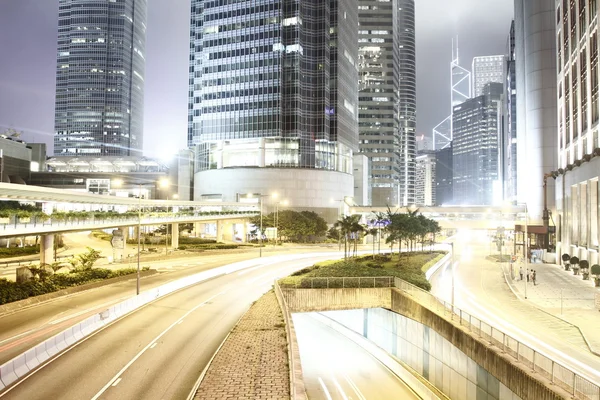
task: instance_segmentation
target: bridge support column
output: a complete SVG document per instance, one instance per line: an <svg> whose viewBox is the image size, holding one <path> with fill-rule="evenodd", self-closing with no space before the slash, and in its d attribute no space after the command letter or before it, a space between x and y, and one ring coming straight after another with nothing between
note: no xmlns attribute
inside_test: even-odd
<svg viewBox="0 0 600 400"><path fill-rule="evenodd" d="M49 234L47 235L40 235L40 264L50 264L55 261L54 256L54 234Z"/></svg>
<svg viewBox="0 0 600 400"><path fill-rule="evenodd" d="M222 242L223 240L223 236L224 232L223 231L225 227L224 226L224 221L220 220L217 220L216 223L216 241L218 242Z"/></svg>
<svg viewBox="0 0 600 400"><path fill-rule="evenodd" d="M171 247L176 250L179 246L179 223L172 223L171 226Z"/></svg>
<svg viewBox="0 0 600 400"><path fill-rule="evenodd" d="M247 223L244 219L238 226L240 226L240 230L241 242L246 243L247 241L247 233L248 235L247 227Z"/></svg>

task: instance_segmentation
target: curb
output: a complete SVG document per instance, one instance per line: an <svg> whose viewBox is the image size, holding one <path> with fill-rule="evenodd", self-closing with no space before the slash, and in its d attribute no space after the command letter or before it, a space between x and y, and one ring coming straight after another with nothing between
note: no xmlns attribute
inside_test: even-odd
<svg viewBox="0 0 600 400"><path fill-rule="evenodd" d="M588 349L593 355L600 357L600 352L597 352L591 345L589 341L584 333L580 327L564 319L541 308L532 302L527 303L532 306L536 309L550 316L570 325L578 330ZM524 299L517 293L512 284L509 280L506 273L505 267L501 266L504 278L507 285L511 291L519 301L523 302L527 299Z"/></svg>

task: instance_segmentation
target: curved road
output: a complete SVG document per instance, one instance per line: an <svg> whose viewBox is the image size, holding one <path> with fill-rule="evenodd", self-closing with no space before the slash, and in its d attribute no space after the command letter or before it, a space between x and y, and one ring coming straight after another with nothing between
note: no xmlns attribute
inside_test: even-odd
<svg viewBox="0 0 600 400"><path fill-rule="evenodd" d="M343 400L392 399L418 399L414 392L401 380L365 350L344 336L311 317L311 313L295 313L292 318L297 336L306 391L309 399Z"/></svg>
<svg viewBox="0 0 600 400"><path fill-rule="evenodd" d="M274 279L288 275L293 271L322 260L334 258L330 254L315 255L301 254L263 258L247 269L218 277L179 291L156 301L128 315L87 338L19 382L0 395L4 399L24 399L141 398L146 399L185 398L220 343L251 303L270 288Z"/></svg>
<svg viewBox="0 0 600 400"><path fill-rule="evenodd" d="M590 353L578 330L574 327L538 309L532 305L517 298L507 285L500 264L485 259L490 254L489 239L485 236L475 237L465 234L457 236L454 243L455 257L455 302L456 306L508 334L540 352L569 367L592 382L600 382L600 358ZM432 276L432 293L438 297L450 302L452 284L449 263L447 267Z"/></svg>

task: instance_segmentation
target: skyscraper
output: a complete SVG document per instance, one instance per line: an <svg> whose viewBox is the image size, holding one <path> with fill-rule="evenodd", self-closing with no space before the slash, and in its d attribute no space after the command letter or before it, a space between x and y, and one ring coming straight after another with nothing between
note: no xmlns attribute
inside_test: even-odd
<svg viewBox="0 0 600 400"><path fill-rule="evenodd" d="M436 202L436 152L432 150L426 150L419 153L416 158L416 175L415 184L416 188L415 193L415 205L420 206L434 206Z"/></svg>
<svg viewBox="0 0 600 400"><path fill-rule="evenodd" d="M494 185L498 178L498 143L499 135L498 116L503 88L502 83L491 82L484 87L483 95L473 98L453 108L453 187L454 191L453 202L458 205L492 205L494 201Z"/></svg>
<svg viewBox="0 0 600 400"><path fill-rule="evenodd" d="M388 2L372 0L359 0L359 118L360 152L371 159L372 173L372 205L411 205L415 200L416 114L416 68L415 45L415 13L414 0L395 0Z"/></svg>
<svg viewBox="0 0 600 400"><path fill-rule="evenodd" d="M515 24L513 20L511 24L510 32L508 37L504 68L503 129L504 130L501 142L502 148L502 154L501 159L503 163L502 168L502 177L504 189L504 199L511 201L516 200L517 190L517 110L516 102L517 100L516 85L515 38Z"/></svg>
<svg viewBox="0 0 600 400"><path fill-rule="evenodd" d="M491 82L502 83L504 80L504 55L494 55L492 56L484 56L474 57L472 63L473 95L475 97L483 95L483 91L486 84Z"/></svg>
<svg viewBox="0 0 600 400"><path fill-rule="evenodd" d="M117 156L140 155L142 148L143 120L143 94L144 82L147 0L123 0L101 1L77 0L59 0L59 15L56 86L54 154L58 156Z"/></svg>
<svg viewBox="0 0 600 400"><path fill-rule="evenodd" d="M188 144L196 147L195 198L219 198L225 200L236 200L247 193L266 195L274 191L288 198L295 207L311 209L333 207L328 203L353 195L352 156L358 145L357 5L356 1L288 0L265 0L258 2L192 0L191 22Z"/></svg>

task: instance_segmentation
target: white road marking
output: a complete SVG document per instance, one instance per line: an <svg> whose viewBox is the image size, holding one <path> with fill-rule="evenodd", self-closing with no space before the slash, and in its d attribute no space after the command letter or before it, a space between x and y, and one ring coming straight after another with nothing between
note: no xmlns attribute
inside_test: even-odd
<svg viewBox="0 0 600 400"><path fill-rule="evenodd" d="M320 376L318 379L318 380L322 388L323 389L328 400L332 400L332 398L326 386Z"/></svg>
<svg viewBox="0 0 600 400"><path fill-rule="evenodd" d="M123 378L118 378L112 385L113 387L117 386L122 379Z"/></svg>
<svg viewBox="0 0 600 400"><path fill-rule="evenodd" d="M340 394L344 400L348 400L348 398L343 390L341 386L334 376L332 374L332 379L334 383L334 384L338 390Z"/></svg>
<svg viewBox="0 0 600 400"><path fill-rule="evenodd" d="M156 342L154 343L150 346L150 349L154 349L152 348L156 347L157 343Z"/></svg>
<svg viewBox="0 0 600 400"><path fill-rule="evenodd" d="M119 299L101 304L73 314L57 319L50 321L49 324L57 324L64 321L71 319L86 313L95 311L100 308L103 308L110 305L119 303L120 302L128 298L129 297L124 297Z"/></svg>
<svg viewBox="0 0 600 400"><path fill-rule="evenodd" d="M179 321L178 324L181 324L183 321L183 319Z"/></svg>
<svg viewBox="0 0 600 400"><path fill-rule="evenodd" d="M172 324L162 332L145 347L132 359L99 391L91 400L97 400L124 372L138 359L149 349L151 345L157 341L164 335L169 331L176 325L186 317L199 308L204 306L207 303L218 296L222 294L222 292L211 297L193 308Z"/></svg>
<svg viewBox="0 0 600 400"><path fill-rule="evenodd" d="M351 379L348 376L344 375L344 377L356 393L360 400L366 400L366 398L361 392Z"/></svg>
<svg viewBox="0 0 600 400"><path fill-rule="evenodd" d="M37 329L31 329L29 330L14 336L0 341L0 344L20 337L32 332L36 330Z"/></svg>

